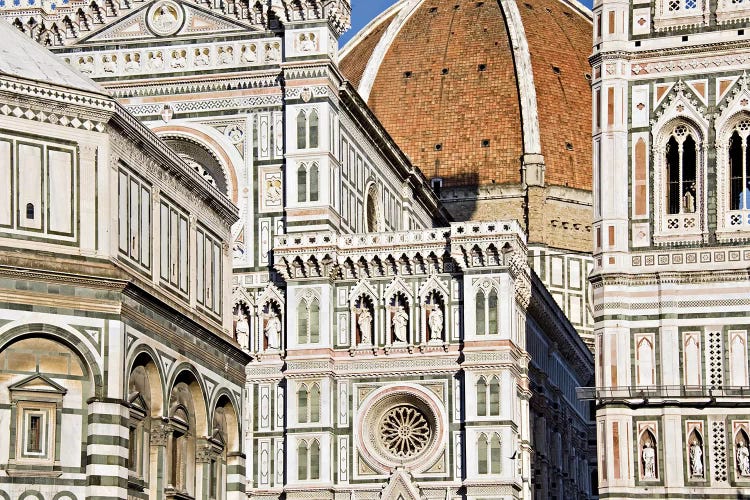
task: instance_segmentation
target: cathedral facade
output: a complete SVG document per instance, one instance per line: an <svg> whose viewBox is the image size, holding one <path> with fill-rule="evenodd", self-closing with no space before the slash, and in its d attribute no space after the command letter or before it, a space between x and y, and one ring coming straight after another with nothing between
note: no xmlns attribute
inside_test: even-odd
<svg viewBox="0 0 750 500"><path fill-rule="evenodd" d="M156 284L138 295L159 313L133 306L150 321L134 328L151 348L140 351L123 329L98 351L121 380L107 385L106 402L120 417L121 427L76 409L84 433L118 432L118 448L100 452L123 457L115 468L106 457L80 458L49 481L47 488L31 488L46 469L29 462L20 475L10 457L0 456L0 481L14 484L9 500L34 494L39 500L104 498L207 499L231 498L386 499L589 498L593 486L589 407L576 399L576 387L590 384L594 373L591 351L563 312L567 292L550 292L529 264L531 235L521 208L526 186L537 186L558 210L577 199L581 221L586 219L586 180L576 188L542 187L545 171L563 185L563 173L545 168L532 134L523 167L531 176L511 187L514 210L491 206L482 217L446 208L440 188L401 148L339 66L338 36L349 27L349 1L204 2L165 0L114 3L24 1L2 6L3 15L31 42L45 45L139 132L123 134L131 159L114 160L116 148L100 145L101 167L111 176L104 199L120 208L98 222L135 279ZM582 251L572 273L562 259L546 276L577 297L583 319L586 258ZM560 17L590 27L585 11L551 3ZM586 224L558 222L560 230L580 232L576 245L585 247ZM11 435L28 435L16 417L0 420ZM17 381L11 380L1 401L13 413ZM118 472L117 489L105 490L110 483L96 478L99 470ZM49 341L45 328L30 327L26 336L38 343ZM64 377L49 372L60 393L73 394ZM8 104L7 118L15 123L27 116ZM200 218L204 212L224 214L212 225ZM178 174L161 175L166 155ZM543 204L533 209L543 236ZM74 401L98 402L80 389ZM29 245L29 255L43 255L48 248ZM43 113L59 121L60 104ZM154 207L149 219L141 209L147 199ZM100 133L116 135L115 125L102 126ZM150 240L137 227L154 230ZM474 1L455 10L481 7ZM60 480L71 483L61 496ZM74 122L91 127L81 114ZM19 353L36 349L20 343ZM503 140L492 137L487 150Z"/></svg>
<svg viewBox="0 0 750 500"><path fill-rule="evenodd" d="M597 401L599 492L608 498L740 498L750 492L750 468L748 458L748 364L750 228L747 140L750 127L750 82L747 75L750 47L745 34L750 8L743 2L695 2L688 0L618 2L605 0L594 5L593 97L594 115L595 268L592 277L595 303L597 386L589 395Z"/></svg>

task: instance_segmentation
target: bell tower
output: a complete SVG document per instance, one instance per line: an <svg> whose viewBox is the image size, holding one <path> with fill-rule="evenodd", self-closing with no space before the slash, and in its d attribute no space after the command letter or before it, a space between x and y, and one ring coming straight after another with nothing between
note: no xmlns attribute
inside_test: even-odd
<svg viewBox="0 0 750 500"><path fill-rule="evenodd" d="M750 420L732 406L747 406L749 309L745 304L750 258L749 162L746 153L750 123L750 96L746 71L750 42L745 27L750 15L748 2L689 0L601 0L594 4L594 42L592 58L595 266L590 278L593 290L596 342L596 387L588 395L597 401L599 495L616 500L648 494L651 498L688 498L692 495L737 497L750 486L750 470L746 456Z"/></svg>

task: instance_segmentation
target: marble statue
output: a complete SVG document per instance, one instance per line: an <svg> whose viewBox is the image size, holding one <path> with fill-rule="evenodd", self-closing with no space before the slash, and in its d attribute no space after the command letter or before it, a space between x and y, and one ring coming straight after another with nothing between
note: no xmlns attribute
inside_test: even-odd
<svg viewBox="0 0 750 500"><path fill-rule="evenodd" d="M750 451L744 441L740 441L737 445L736 457L737 467L738 472L740 476L746 477L750 476Z"/></svg>
<svg viewBox="0 0 750 500"><path fill-rule="evenodd" d="M430 336L430 340L442 340L444 316L442 311L438 305L433 305L429 316Z"/></svg>
<svg viewBox="0 0 750 500"><path fill-rule="evenodd" d="M402 342L407 342L407 334L408 314L403 308L399 307L395 307L394 309L392 321L394 333L396 340Z"/></svg>
<svg viewBox="0 0 750 500"><path fill-rule="evenodd" d="M280 341L281 323L277 315L273 313L268 313L264 331L267 341L268 349L280 349Z"/></svg>
<svg viewBox="0 0 750 500"><path fill-rule="evenodd" d="M237 342L243 349L247 349L249 341L249 325L245 314L241 310L236 317L236 325L235 329Z"/></svg>
<svg viewBox="0 0 750 500"><path fill-rule="evenodd" d="M644 479L652 479L656 478L655 460L656 458L655 450L654 449L648 440L644 445L642 453L643 467L643 475Z"/></svg>
<svg viewBox="0 0 750 500"><path fill-rule="evenodd" d="M703 477L704 473L703 457L703 451L697 439L694 439L691 444L689 452L690 462L690 469L691 477Z"/></svg>
<svg viewBox="0 0 750 500"><path fill-rule="evenodd" d="M369 311L366 307L360 307L358 311L357 323L359 327L361 335L361 343L369 346L372 342L372 316Z"/></svg>

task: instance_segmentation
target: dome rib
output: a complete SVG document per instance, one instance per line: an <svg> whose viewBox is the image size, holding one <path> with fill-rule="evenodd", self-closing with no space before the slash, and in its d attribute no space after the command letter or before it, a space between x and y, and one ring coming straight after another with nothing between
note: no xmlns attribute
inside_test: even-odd
<svg viewBox="0 0 750 500"><path fill-rule="evenodd" d="M369 101L369 96L381 65L393 42L403 27L424 0L404 0L403 4L399 10L396 18L392 21L374 49L365 69L358 88L358 92L365 102Z"/></svg>
<svg viewBox="0 0 750 500"><path fill-rule="evenodd" d="M523 163L527 164L527 160L533 163L544 163L541 147L537 101L529 47L520 13L514 0L498 0L505 19L507 29L509 33L519 95L519 104L521 112L521 119L524 154ZM539 156L534 158L529 158L530 154Z"/></svg>

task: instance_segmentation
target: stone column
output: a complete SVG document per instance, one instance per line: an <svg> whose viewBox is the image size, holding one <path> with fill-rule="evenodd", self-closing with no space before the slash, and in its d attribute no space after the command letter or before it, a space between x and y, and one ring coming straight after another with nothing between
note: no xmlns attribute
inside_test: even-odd
<svg viewBox="0 0 750 500"><path fill-rule="evenodd" d="M127 499L128 477L128 468L127 464L129 432L127 424L130 413L122 400L101 398L92 398L87 401L89 422L87 437L86 475L87 479L87 498L108 499ZM115 463L112 463L112 457L116 457Z"/></svg>
<svg viewBox="0 0 750 500"><path fill-rule="evenodd" d="M226 473L226 496L227 500L246 500L245 487L246 483L245 454L240 452L231 452L227 454Z"/></svg>
<svg viewBox="0 0 750 500"><path fill-rule="evenodd" d="M168 465L166 460L167 454L167 447L171 431L167 425L167 421L160 418L154 418L151 424L149 452L149 481L148 486L149 498L153 500L162 500L164 497L164 489L167 485L168 469Z"/></svg>

